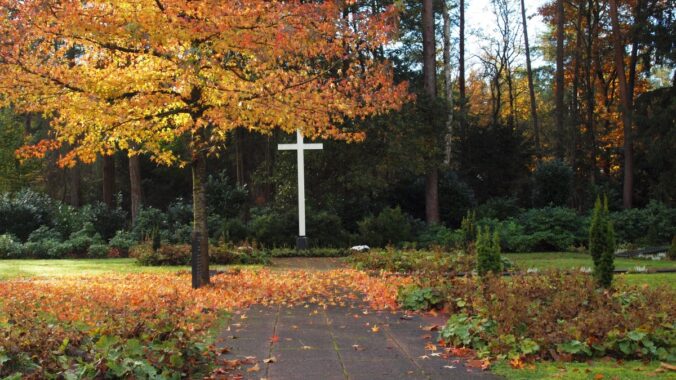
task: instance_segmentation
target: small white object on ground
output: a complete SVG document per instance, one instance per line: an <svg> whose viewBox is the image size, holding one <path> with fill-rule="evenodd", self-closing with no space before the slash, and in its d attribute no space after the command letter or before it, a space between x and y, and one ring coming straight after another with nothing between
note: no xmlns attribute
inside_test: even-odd
<svg viewBox="0 0 676 380"><path fill-rule="evenodd" d="M369 251L370 249L370 247L366 245L358 245L350 248L351 251L355 251L360 252Z"/></svg>

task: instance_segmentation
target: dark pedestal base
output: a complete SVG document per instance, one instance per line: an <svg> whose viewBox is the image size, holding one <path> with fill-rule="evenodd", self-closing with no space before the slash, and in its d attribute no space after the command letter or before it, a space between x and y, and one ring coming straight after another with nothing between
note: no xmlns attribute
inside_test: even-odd
<svg viewBox="0 0 676 380"><path fill-rule="evenodd" d="M296 246L297 250L307 250L309 247L308 238L305 236L299 236L297 239L297 244Z"/></svg>

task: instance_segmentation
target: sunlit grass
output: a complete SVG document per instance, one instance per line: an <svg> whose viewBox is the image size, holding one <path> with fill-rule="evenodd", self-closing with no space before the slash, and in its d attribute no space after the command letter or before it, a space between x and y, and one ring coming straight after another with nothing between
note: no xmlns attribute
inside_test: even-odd
<svg viewBox="0 0 676 380"><path fill-rule="evenodd" d="M181 270L189 270L190 266L171 266L155 267L141 266L137 264L135 259L129 258L123 258L119 259L70 259L48 260L0 260L0 279L5 279L19 277L39 277L95 275L109 273L169 273ZM219 265L212 265L210 269L215 270L223 269L227 266Z"/></svg>
<svg viewBox="0 0 676 380"><path fill-rule="evenodd" d="M638 361L619 362L612 360L595 360L581 363L577 362L570 363L560 362L541 362L530 365L523 369L513 369L505 362L498 363L492 368L493 372L508 379L562 379L579 380L618 379L627 380L662 379L674 379L674 374L665 370L659 370L660 362L645 363Z"/></svg>
<svg viewBox="0 0 676 380"><path fill-rule="evenodd" d="M534 268L545 269L557 268L560 269L578 269L581 267L587 267L591 268L593 264L591 256L585 253L563 252L546 252L544 253L504 253L503 255L508 258L522 269ZM637 267L644 267L647 269L676 268L676 262L668 260L651 260L643 259L615 258L615 267L618 269L633 270Z"/></svg>

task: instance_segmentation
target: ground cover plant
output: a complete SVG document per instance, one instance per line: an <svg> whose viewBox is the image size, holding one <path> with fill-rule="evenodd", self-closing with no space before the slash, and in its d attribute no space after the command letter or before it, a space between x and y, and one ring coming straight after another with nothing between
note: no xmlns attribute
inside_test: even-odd
<svg viewBox="0 0 676 380"><path fill-rule="evenodd" d="M448 304L451 317L441 331L440 338L452 347L462 346L474 349L479 356L526 360L530 359L583 360L588 358L609 356L624 359L652 359L673 362L676 358L676 312L671 305L675 292L669 288L625 287L615 290L599 290L592 276L559 272L550 272L543 275L515 276L510 278L490 277L480 283L474 278L452 279L446 287Z"/></svg>
<svg viewBox="0 0 676 380"><path fill-rule="evenodd" d="M191 289L188 271L171 274L112 274L101 276L21 279L0 281L0 363L0 376L13 376L20 374L28 378L62 377L67 378L145 378L153 377L178 378L207 374L215 354L209 347L209 328L214 327L225 311L257 303L291 305L311 300L320 304L338 304L349 299L364 298L375 309L396 308L397 287L409 285L410 279L402 277L385 279L350 270L317 273L298 271L280 273L263 270L238 269L214 276L212 286L196 291Z"/></svg>

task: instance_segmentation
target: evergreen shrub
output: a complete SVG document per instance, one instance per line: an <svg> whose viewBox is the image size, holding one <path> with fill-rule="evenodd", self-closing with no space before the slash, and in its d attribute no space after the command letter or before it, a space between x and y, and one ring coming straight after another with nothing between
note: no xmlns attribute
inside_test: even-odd
<svg viewBox="0 0 676 380"><path fill-rule="evenodd" d="M492 234L488 228L478 228L477 237L475 248L477 257L477 262L476 266L477 272L482 277L491 272L494 274L500 274L502 270L502 262L500 252L500 240L497 231Z"/></svg>
<svg viewBox="0 0 676 380"><path fill-rule="evenodd" d="M390 244L395 245L403 242L412 240L413 236L413 228L411 218L398 207L394 208L385 208L376 216L371 216L367 217L358 223L360 239L360 243L366 244L373 247L383 247Z"/></svg>

